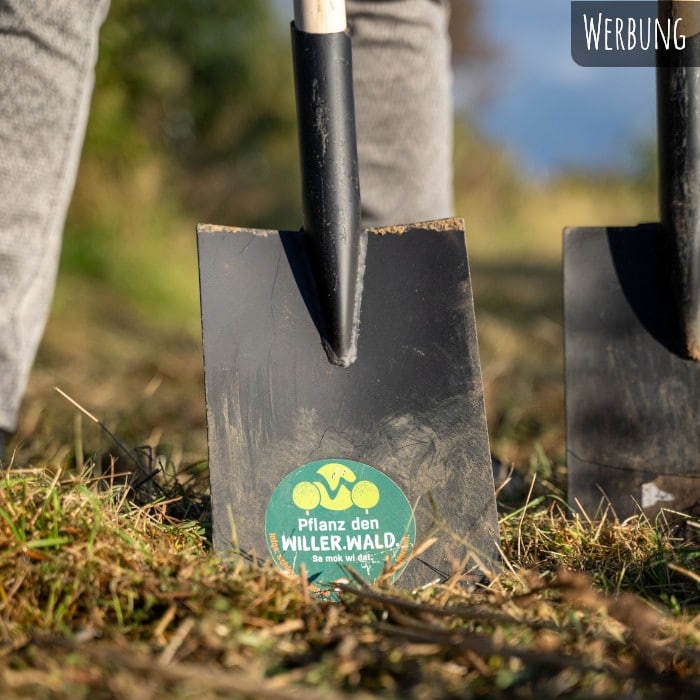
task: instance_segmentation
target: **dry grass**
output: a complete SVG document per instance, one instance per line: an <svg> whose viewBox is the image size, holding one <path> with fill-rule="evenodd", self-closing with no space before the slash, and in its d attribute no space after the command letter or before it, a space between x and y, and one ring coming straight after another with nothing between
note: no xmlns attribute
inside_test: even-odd
<svg viewBox="0 0 700 700"><path fill-rule="evenodd" d="M219 697L272 698L371 696L422 698L481 697L696 697L700 689L700 622L697 523L650 523L639 517L625 523L567 519L558 500L535 499L500 520L506 566L487 589L468 592L455 583L411 594L384 585L366 586L359 579L345 590L340 603L320 603L310 596L302 581L290 580L272 568L255 568L242 561L224 567L209 551L201 522L173 519L167 497L143 506L134 505L127 490L103 479L70 476L67 472L9 469L0 480L0 679L5 698L96 698Z"/></svg>

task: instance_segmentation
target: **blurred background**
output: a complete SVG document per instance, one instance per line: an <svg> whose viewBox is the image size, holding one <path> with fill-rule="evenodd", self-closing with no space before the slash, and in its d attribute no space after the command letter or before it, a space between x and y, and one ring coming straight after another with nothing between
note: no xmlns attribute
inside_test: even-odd
<svg viewBox="0 0 700 700"><path fill-rule="evenodd" d="M491 0L480 4L480 23L483 33L495 48L497 69L489 101L478 105L474 118L481 129L513 150L522 166L532 174L549 175L568 169L633 171L646 166L646 150L655 137L655 89L653 69L581 68L570 57L570 3L565 0L531 0L525 4L511 0ZM463 77L458 73L458 97L464 95L464 106L468 112L475 104L469 87L479 83L471 75ZM458 6L468 7L472 2L456 2Z"/></svg>
<svg viewBox="0 0 700 700"><path fill-rule="evenodd" d="M20 436L24 453L62 461L78 448L97 451L107 438L96 428L78 422L73 408L51 390L60 386L131 444L158 446L175 465L196 465L206 460L206 447L195 226L199 222L280 229L300 227L301 215L288 26L292 0L114 0L103 33L92 112L77 186L68 221L54 308L23 411ZM561 234L565 225L628 225L656 219L654 73L644 69L583 69L574 64L569 55L569 3L562 0L454 0L452 23L455 75L455 155L457 212L466 222L489 424L494 454L507 465L539 473L542 482L561 490L565 473L561 301Z"/></svg>

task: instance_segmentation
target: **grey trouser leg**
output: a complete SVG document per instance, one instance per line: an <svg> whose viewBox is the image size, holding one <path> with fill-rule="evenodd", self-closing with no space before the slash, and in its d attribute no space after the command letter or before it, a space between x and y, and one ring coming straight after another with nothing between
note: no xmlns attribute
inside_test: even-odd
<svg viewBox="0 0 700 700"><path fill-rule="evenodd" d="M99 29L108 9L109 0L0 0L0 429L15 430L19 406L45 325L53 293L65 218L74 185L87 119L94 78Z"/></svg>
<svg viewBox="0 0 700 700"><path fill-rule="evenodd" d="M448 31L449 7L447 0L347 0L348 21L352 39L363 221L368 226L403 224L453 216L453 183L452 148L453 121L451 55Z"/></svg>

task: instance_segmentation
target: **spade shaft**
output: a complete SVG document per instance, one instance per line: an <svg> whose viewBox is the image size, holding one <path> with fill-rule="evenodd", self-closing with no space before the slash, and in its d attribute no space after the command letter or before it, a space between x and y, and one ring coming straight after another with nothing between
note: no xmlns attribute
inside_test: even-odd
<svg viewBox="0 0 700 700"><path fill-rule="evenodd" d="M345 30L344 3L315 1L296 3L292 39L302 186L303 226L312 276L315 284L320 315L322 341L328 357L333 364L348 366L356 359L366 236L360 229L360 193L352 73L351 41ZM342 25L343 30L331 31Z"/></svg>
<svg viewBox="0 0 700 700"><path fill-rule="evenodd" d="M686 35L685 48L673 53L665 63L657 67L657 106L660 216L666 239L675 296L676 316L684 350L688 357L700 361L700 19L676 6L685 5L687 9L697 3L662 3L659 11L675 11L687 18L683 30Z"/></svg>

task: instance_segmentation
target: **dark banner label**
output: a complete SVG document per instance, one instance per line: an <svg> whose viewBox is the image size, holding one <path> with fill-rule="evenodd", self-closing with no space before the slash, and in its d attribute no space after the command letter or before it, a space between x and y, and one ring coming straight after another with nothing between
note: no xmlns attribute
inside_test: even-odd
<svg viewBox="0 0 700 700"><path fill-rule="evenodd" d="M682 65L700 67L700 52L698 48L700 32L700 2L689 0L680 2L632 1L577 1L571 2L571 54L574 61L583 67L644 67Z"/></svg>

